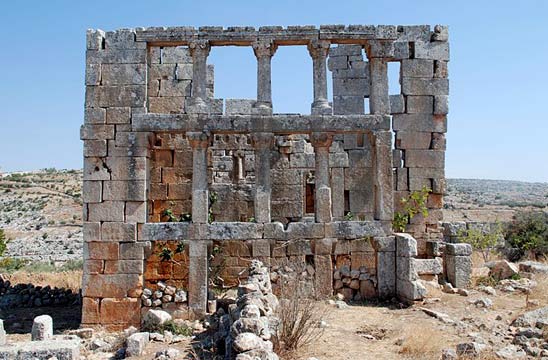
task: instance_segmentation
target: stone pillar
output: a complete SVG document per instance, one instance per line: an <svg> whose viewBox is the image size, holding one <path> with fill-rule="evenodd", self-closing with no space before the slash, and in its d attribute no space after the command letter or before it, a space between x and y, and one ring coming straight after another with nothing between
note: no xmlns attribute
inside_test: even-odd
<svg viewBox="0 0 548 360"><path fill-rule="evenodd" d="M208 113L208 108L206 90L207 66L207 57L210 51L210 43L206 40L198 40L196 41L192 41L189 45L193 63L192 94L190 107L188 108L188 112L195 113Z"/></svg>
<svg viewBox="0 0 548 360"><path fill-rule="evenodd" d="M378 114L389 115L390 113L389 92L388 83L387 64L383 58L371 57L369 60L370 77L371 81L370 88L370 114Z"/></svg>
<svg viewBox="0 0 548 360"><path fill-rule="evenodd" d="M190 145L193 151L193 163L192 186L192 221L195 223L208 223L208 190L207 167L207 149L209 145L209 138L208 134L201 132L188 132L187 135Z"/></svg>
<svg viewBox="0 0 548 360"><path fill-rule="evenodd" d="M374 190L375 201L374 216L376 220L393 221L393 183L392 160L392 151L391 146L392 135L391 131L375 131L373 134L373 156L374 182L375 192Z"/></svg>
<svg viewBox="0 0 548 360"><path fill-rule="evenodd" d="M445 268L447 280L455 287L460 288L465 288L470 285L472 262L471 263L472 248L470 244L460 243L454 244L446 244L445 253Z"/></svg>
<svg viewBox="0 0 548 360"><path fill-rule="evenodd" d="M331 145L333 137L331 133L312 133L311 138L311 142L315 152L315 216L316 222L331 222L332 218L331 205L331 190L329 180L329 148Z"/></svg>
<svg viewBox="0 0 548 360"><path fill-rule="evenodd" d="M254 203L255 219L257 223L269 223L271 220L271 190L270 167L270 152L274 139L273 133L252 133L252 140L255 151L255 175L256 183Z"/></svg>
<svg viewBox="0 0 548 360"><path fill-rule="evenodd" d="M255 106L259 113L266 115L272 114L272 101L271 78L271 59L278 47L270 40L260 40L253 43L253 48L257 61L257 101Z"/></svg>
<svg viewBox="0 0 548 360"><path fill-rule="evenodd" d="M189 289L188 294L190 315L194 319L202 319L205 315L207 311L208 276L208 262L207 241L205 240L196 239L189 242Z"/></svg>
<svg viewBox="0 0 548 360"><path fill-rule="evenodd" d="M308 49L313 61L313 72L314 102L312 103L311 112L313 114L331 114L332 110L327 99L327 88L326 65L326 61L329 50L330 44L329 42L320 40L313 40L308 45Z"/></svg>

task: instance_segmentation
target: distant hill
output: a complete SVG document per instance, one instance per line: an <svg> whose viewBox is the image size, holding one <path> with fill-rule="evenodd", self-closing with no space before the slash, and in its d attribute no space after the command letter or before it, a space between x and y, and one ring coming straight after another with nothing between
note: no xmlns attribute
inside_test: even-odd
<svg viewBox="0 0 548 360"><path fill-rule="evenodd" d="M82 170L65 170L45 169L39 171L23 173L4 174L0 180L0 226L11 240L6 255L41 261L65 261L69 259L79 259L82 255L82 209L81 194ZM517 210L548 210L548 183L532 183L512 181L468 179L448 179L444 210L444 219L449 220L488 221L509 221Z"/></svg>

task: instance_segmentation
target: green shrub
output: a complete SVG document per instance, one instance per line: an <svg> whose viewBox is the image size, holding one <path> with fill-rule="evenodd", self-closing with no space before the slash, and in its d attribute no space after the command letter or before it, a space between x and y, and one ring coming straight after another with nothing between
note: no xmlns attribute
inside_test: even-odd
<svg viewBox="0 0 548 360"><path fill-rule="evenodd" d="M535 257L544 257L548 252L548 213L544 212L520 212L515 217L514 221L509 224L506 233L506 239L510 246L517 249L520 257L524 256L531 251Z"/></svg>
<svg viewBox="0 0 548 360"><path fill-rule="evenodd" d="M21 259L8 257L7 257L0 259L0 271L5 272L13 272L22 269L27 263L26 261Z"/></svg>
<svg viewBox="0 0 548 360"><path fill-rule="evenodd" d="M403 212L394 212L393 226L394 230L400 232L404 232L409 221L413 218L418 214L422 214L425 219L428 215L428 210L426 204L431 189L430 189L425 186L419 191L413 191L408 197L401 199L401 203L403 206Z"/></svg>
<svg viewBox="0 0 548 360"><path fill-rule="evenodd" d="M5 233L3 229L0 229L0 256L3 256L7 248L7 245L9 241L9 239L7 239Z"/></svg>
<svg viewBox="0 0 548 360"><path fill-rule="evenodd" d="M458 236L459 241L467 243L471 245L473 249L480 251L482 254L484 261L489 261L490 255L493 249L497 246L499 239L501 239L503 235L502 226L499 224L497 224L497 228L493 231L486 233L478 229L471 229L463 230L459 231Z"/></svg>

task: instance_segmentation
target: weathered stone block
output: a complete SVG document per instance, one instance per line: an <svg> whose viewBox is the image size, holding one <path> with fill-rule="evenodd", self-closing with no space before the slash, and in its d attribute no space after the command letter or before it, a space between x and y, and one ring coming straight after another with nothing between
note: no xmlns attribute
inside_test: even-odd
<svg viewBox="0 0 548 360"><path fill-rule="evenodd" d="M446 95L440 95L438 96L434 96L434 114L439 115L444 115L448 114L449 108L448 100L448 96Z"/></svg>
<svg viewBox="0 0 548 360"><path fill-rule="evenodd" d="M447 255L458 256L470 256L472 253L472 248L470 244L462 243L457 243L453 244L446 244L446 253ZM453 229L449 229L450 232Z"/></svg>
<svg viewBox="0 0 548 360"><path fill-rule="evenodd" d="M430 96L407 96L407 113L412 114L419 113L432 114L434 107L434 97Z"/></svg>
<svg viewBox="0 0 548 360"><path fill-rule="evenodd" d="M110 86L117 85L142 85L146 84L146 65L142 64L102 64L102 85Z"/></svg>
<svg viewBox="0 0 548 360"><path fill-rule="evenodd" d="M410 234L404 233L396 233L396 257L412 257L417 256L417 242Z"/></svg>
<svg viewBox="0 0 548 360"><path fill-rule="evenodd" d="M82 228L83 235L84 241L100 241L101 239L101 223L99 222L84 222Z"/></svg>
<svg viewBox="0 0 548 360"><path fill-rule="evenodd" d="M103 182L103 198L106 200L118 200L141 201L146 201L146 182L142 180L127 180L125 181L107 181Z"/></svg>
<svg viewBox="0 0 548 360"><path fill-rule="evenodd" d="M402 60L401 65L401 71L402 77L417 78L432 78L434 71L434 60L428 60L420 59L412 59Z"/></svg>
<svg viewBox="0 0 548 360"><path fill-rule="evenodd" d="M449 255L445 257L445 261L446 275L449 282L455 287L460 288L464 288L468 287L470 283L471 273L471 268L472 264L470 256L455 256Z"/></svg>
<svg viewBox="0 0 548 360"><path fill-rule="evenodd" d="M125 242L136 241L136 224L132 223L110 222L106 222L102 224L101 233L101 239L104 241L110 241Z"/></svg>
<svg viewBox="0 0 548 360"><path fill-rule="evenodd" d="M396 287L397 295L402 299L408 301L414 301L423 299L427 292L423 285L418 281L397 281Z"/></svg>
<svg viewBox="0 0 548 360"><path fill-rule="evenodd" d="M447 79L437 78L426 79L422 78L414 78L402 77L402 93L405 95L449 95L449 83Z"/></svg>
<svg viewBox="0 0 548 360"><path fill-rule="evenodd" d="M113 125L82 125L80 133L80 138L83 140L101 140L114 139L114 130L115 130Z"/></svg>
<svg viewBox="0 0 548 360"><path fill-rule="evenodd" d="M449 44L446 42L428 42L416 41L414 48L414 54L416 59L427 59L440 60L449 61Z"/></svg>
<svg viewBox="0 0 548 360"><path fill-rule="evenodd" d="M120 201L104 201L101 203L90 203L88 206L88 221L124 221L124 202Z"/></svg>
<svg viewBox="0 0 548 360"><path fill-rule="evenodd" d="M395 114L404 113L405 111L405 99L403 95L399 94L397 95L390 95L390 110L391 114Z"/></svg>
<svg viewBox="0 0 548 360"><path fill-rule="evenodd" d="M441 116L439 115L435 116L431 114L395 114L393 117L393 130L398 131L432 132L445 133L447 130L447 120L445 116Z"/></svg>
<svg viewBox="0 0 548 360"><path fill-rule="evenodd" d="M429 150L413 150L409 149L411 150L406 150L405 159L405 164L407 167L426 168L444 168L445 162L445 151Z"/></svg>
<svg viewBox="0 0 548 360"><path fill-rule="evenodd" d="M135 333L129 336L126 341L127 346L126 349L126 356L141 356L143 353L147 344L150 341L148 332L138 332L140 333Z"/></svg>
<svg viewBox="0 0 548 360"><path fill-rule="evenodd" d="M88 140L84 141L84 157L102 157L107 156L107 140Z"/></svg>
<svg viewBox="0 0 548 360"><path fill-rule="evenodd" d="M126 324L135 326L140 324L140 299L132 298L125 298L121 299L111 298L105 298L101 300L100 311L101 324Z"/></svg>
<svg viewBox="0 0 548 360"><path fill-rule="evenodd" d="M142 276L135 274L116 274L112 275L108 274L99 274L95 275L91 274L83 274L83 285L82 292L84 297L90 297L126 298L129 292L142 286ZM124 315L111 312L112 317L104 317L103 312L103 304L101 304L101 323L111 323L114 321L124 323L124 319L119 319ZM137 314L139 314L139 311L126 312L127 308L124 309L123 314L133 317ZM108 318L112 318L112 322L106 322ZM119 308L117 311L121 311Z"/></svg>
<svg viewBox="0 0 548 360"><path fill-rule="evenodd" d="M82 200L87 203L98 203L102 202L102 181L83 181L82 192Z"/></svg>
<svg viewBox="0 0 548 360"><path fill-rule="evenodd" d="M377 252L377 290L379 297L385 299L390 298L394 296L396 292L396 263L395 252Z"/></svg>
<svg viewBox="0 0 548 360"><path fill-rule="evenodd" d="M440 260L436 259L414 259L410 259L413 264L413 267L417 274L418 275L436 275L441 274L443 270L442 265Z"/></svg>
<svg viewBox="0 0 548 360"><path fill-rule="evenodd" d="M31 341L40 341L47 340L53 337L53 319L48 315L41 315L36 317L35 317L33 322L31 334Z"/></svg>

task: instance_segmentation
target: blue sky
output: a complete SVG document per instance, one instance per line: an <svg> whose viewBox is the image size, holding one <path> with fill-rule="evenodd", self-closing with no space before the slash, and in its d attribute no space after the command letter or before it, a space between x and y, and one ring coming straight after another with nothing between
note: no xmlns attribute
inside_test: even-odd
<svg viewBox="0 0 548 360"><path fill-rule="evenodd" d="M2 171L27 170L47 167L80 168L82 161L79 127L83 120L84 97L85 33L87 28L112 29L137 26L220 25L390 24L446 24L450 26L451 57L450 68L450 109L446 168L448 177L504 179L548 182L548 67L548 0L502 1L416 1L404 0L288 1L105 1L11 1L0 4L0 29L4 39L0 53L0 165ZM275 112L308 112L312 97L311 62L305 48L300 47L278 49L273 61L273 99ZM216 98L255 98L255 59L249 48L214 48L209 60L216 65Z"/></svg>

